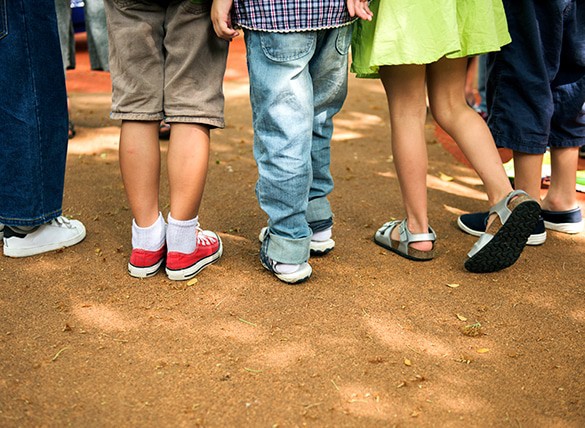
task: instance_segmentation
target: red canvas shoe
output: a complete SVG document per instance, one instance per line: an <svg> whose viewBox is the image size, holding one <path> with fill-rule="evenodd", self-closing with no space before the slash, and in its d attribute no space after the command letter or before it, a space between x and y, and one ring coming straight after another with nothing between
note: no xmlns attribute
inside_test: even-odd
<svg viewBox="0 0 585 428"><path fill-rule="evenodd" d="M145 278L156 274L161 267L164 261L166 253L166 245L164 244L158 251L150 251L137 248L138 249L133 249L130 257L130 261L128 264L128 271L131 276L139 278Z"/></svg>
<svg viewBox="0 0 585 428"><path fill-rule="evenodd" d="M167 255L166 268L166 272L170 280L185 280L194 277L197 273L210 264L214 263L221 257L223 249L221 240L217 234L211 231L199 229L197 235L197 249L192 253L188 254L177 252L169 252Z"/></svg>

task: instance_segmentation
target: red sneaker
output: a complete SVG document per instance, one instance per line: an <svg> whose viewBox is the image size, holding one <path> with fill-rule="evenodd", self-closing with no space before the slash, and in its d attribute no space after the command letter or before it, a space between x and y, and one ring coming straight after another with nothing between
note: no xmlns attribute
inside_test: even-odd
<svg viewBox="0 0 585 428"><path fill-rule="evenodd" d="M197 273L210 264L215 262L221 257L223 249L221 240L217 234L211 231L199 229L197 235L197 249L192 253L188 254L177 252L171 252L167 253L166 272L170 280L185 280L194 277Z"/></svg>
<svg viewBox="0 0 585 428"><path fill-rule="evenodd" d="M128 271L131 276L139 278L144 278L156 274L161 267L164 261L166 253L166 245L164 244L158 251L150 251L137 248L138 249L133 249L130 257L130 261L128 264Z"/></svg>

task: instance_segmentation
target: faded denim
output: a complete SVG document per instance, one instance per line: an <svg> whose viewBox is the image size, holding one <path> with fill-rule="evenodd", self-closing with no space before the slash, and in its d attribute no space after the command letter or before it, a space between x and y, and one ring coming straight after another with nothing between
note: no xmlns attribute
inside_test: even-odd
<svg viewBox="0 0 585 428"><path fill-rule="evenodd" d="M61 215L68 136L68 119L64 71L61 57L55 10L53 1L0 0L0 92L2 99L0 106L0 121L3 125L0 140L0 223L13 226L34 226L43 224Z"/></svg>
<svg viewBox="0 0 585 428"><path fill-rule="evenodd" d="M325 30L284 33L253 31L245 31L254 132L254 154L259 174L255 191L261 208L268 216L269 234L263 242L261 254L281 263L301 264L308 260L312 232L331 227L333 214L327 197L334 187L330 171L330 144L333 131L333 116L341 109L347 93L347 56L351 38L351 26Z"/></svg>

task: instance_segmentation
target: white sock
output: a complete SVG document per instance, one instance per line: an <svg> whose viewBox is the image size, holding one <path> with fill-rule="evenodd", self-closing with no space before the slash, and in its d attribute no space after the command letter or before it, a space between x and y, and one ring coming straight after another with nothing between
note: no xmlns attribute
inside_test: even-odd
<svg viewBox="0 0 585 428"><path fill-rule="evenodd" d="M299 270L301 264L289 264L277 262L275 267L273 268L279 273L284 274L288 274L293 273Z"/></svg>
<svg viewBox="0 0 585 428"><path fill-rule="evenodd" d="M311 240L314 241L323 242L329 240L332 236L332 227L328 228L328 229L316 232L313 233Z"/></svg>
<svg viewBox="0 0 585 428"><path fill-rule="evenodd" d="M133 218L132 225L132 247L150 251L157 251L164 245L166 237L166 225L161 213L159 211L159 215L156 221L151 226L145 227L139 227Z"/></svg>
<svg viewBox="0 0 585 428"><path fill-rule="evenodd" d="M172 218L169 212L168 218L167 241L168 252L178 252L188 254L193 253L197 247L197 242L196 237L198 222L198 216L193 219L183 221Z"/></svg>

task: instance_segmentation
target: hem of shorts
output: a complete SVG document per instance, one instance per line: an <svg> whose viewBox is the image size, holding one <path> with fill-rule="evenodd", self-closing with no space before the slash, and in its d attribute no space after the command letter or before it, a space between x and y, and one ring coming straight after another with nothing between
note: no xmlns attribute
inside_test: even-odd
<svg viewBox="0 0 585 428"><path fill-rule="evenodd" d="M548 145L548 142L532 142L532 143L524 141L520 142L520 141L505 137L503 134L492 130L492 134L498 148L503 148L527 154L540 155L544 154Z"/></svg>
<svg viewBox="0 0 585 428"><path fill-rule="evenodd" d="M585 137L578 137L570 139L563 138L559 138L551 137L549 140L549 146L553 148L569 148L580 147L585 145Z"/></svg>
<svg viewBox="0 0 585 428"><path fill-rule="evenodd" d="M164 119L164 113L134 113L114 112L110 112L110 118L116 120L120 120L143 121L160 121Z"/></svg>
<svg viewBox="0 0 585 428"><path fill-rule="evenodd" d="M223 119L213 118L200 117L188 116L165 116L165 122L170 124L175 123L185 123L205 125L214 128L225 128L225 123Z"/></svg>
<svg viewBox="0 0 585 428"><path fill-rule="evenodd" d="M48 213L42 215L34 218L26 218L28 219L20 218L6 217L0 216L0 223L9 226L32 226L30 227L39 226L45 224L58 217L62 215L62 209L61 209Z"/></svg>
<svg viewBox="0 0 585 428"><path fill-rule="evenodd" d="M286 33L303 32L307 32L327 30L348 26L355 22L359 18L354 18L347 22L334 25L317 27L305 28L276 29L272 28L263 28L255 26L244 24L237 24L236 27L242 29L250 31L257 31L275 33Z"/></svg>
<svg viewBox="0 0 585 428"><path fill-rule="evenodd" d="M144 113L127 113L113 112L109 114L111 119L134 121L160 121L164 119L167 123L188 123L204 125L214 128L225 128L225 123L223 119L191 116L175 116L171 115L165 117L162 113L158 114Z"/></svg>

